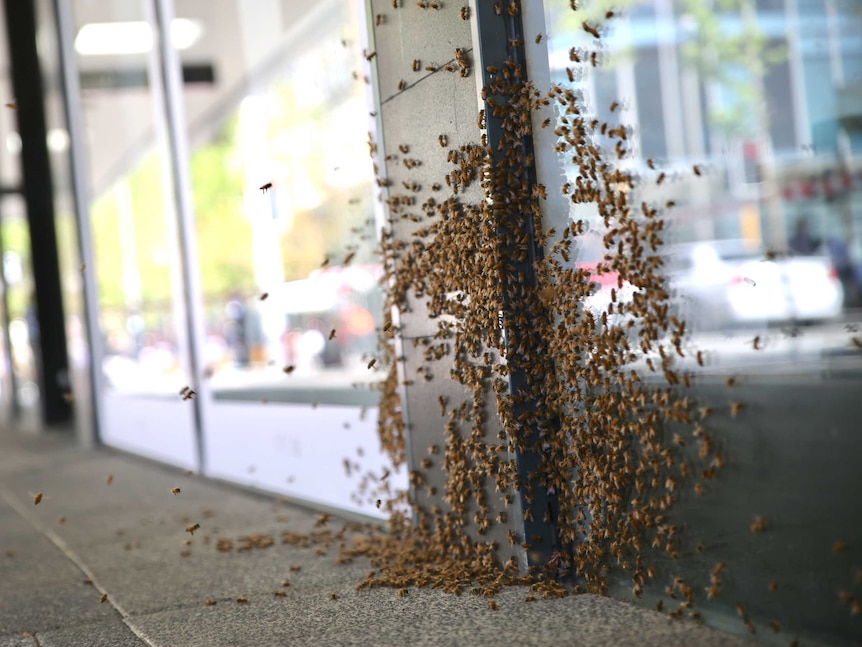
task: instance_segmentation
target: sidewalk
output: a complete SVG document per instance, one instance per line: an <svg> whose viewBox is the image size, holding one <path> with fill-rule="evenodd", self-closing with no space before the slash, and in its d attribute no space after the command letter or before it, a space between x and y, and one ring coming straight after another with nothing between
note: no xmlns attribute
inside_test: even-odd
<svg viewBox="0 0 862 647"><path fill-rule="evenodd" d="M355 590L369 568L367 563L335 564L335 550L322 557L312 548L281 544L282 531L311 532L316 518L313 512L105 449L87 451L56 435L28 436L0 431L0 647L142 647L313 645L542 645L723 646L752 645L747 639L723 634L689 621L679 621L611 599L588 595L526 603L526 588L510 588L497 595L498 611L489 610L487 599L467 594L455 596L432 590L411 589L403 598L392 589ZM238 552L219 552L215 546L217 537L236 538L255 533L275 538L273 546ZM202 526L191 536L185 529L196 522ZM41 491L43 498L34 506L34 496ZM330 527L341 526L333 517Z"/></svg>

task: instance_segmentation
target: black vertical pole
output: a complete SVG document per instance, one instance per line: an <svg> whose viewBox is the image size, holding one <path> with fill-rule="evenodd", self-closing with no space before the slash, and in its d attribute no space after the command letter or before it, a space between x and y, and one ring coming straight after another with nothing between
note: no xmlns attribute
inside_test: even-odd
<svg viewBox="0 0 862 647"><path fill-rule="evenodd" d="M53 202L54 198L48 149L42 78L36 43L36 18L33 0L5 0L6 27L11 65L11 77L17 105L17 122L22 143L21 166L29 229L40 348L37 353L43 421L47 426L71 421L71 406L66 397L69 387L68 358Z"/></svg>

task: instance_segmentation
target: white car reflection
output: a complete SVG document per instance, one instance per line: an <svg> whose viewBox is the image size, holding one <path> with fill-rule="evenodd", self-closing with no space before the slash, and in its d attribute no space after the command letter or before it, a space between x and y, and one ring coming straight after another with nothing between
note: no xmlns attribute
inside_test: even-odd
<svg viewBox="0 0 862 647"><path fill-rule="evenodd" d="M803 321L807 322L832 320L842 315L843 287L828 257L819 255L766 258L765 250L755 242L743 240L722 240L682 244L668 247L665 253L665 266L669 282L686 315L699 329L714 329L753 322Z"/></svg>

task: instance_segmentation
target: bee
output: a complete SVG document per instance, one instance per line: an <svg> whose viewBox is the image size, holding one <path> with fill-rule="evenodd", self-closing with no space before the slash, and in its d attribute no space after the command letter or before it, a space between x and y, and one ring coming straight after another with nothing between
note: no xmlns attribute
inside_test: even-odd
<svg viewBox="0 0 862 647"><path fill-rule="evenodd" d="M324 259L320 266L322 268L327 266L329 262L329 258L328 256L324 258Z"/></svg>
<svg viewBox="0 0 862 647"><path fill-rule="evenodd" d="M654 161L650 158L649 157L646 161L648 168L652 169L650 170L655 170L655 165Z"/></svg>
<svg viewBox="0 0 862 647"><path fill-rule="evenodd" d="M217 605L217 601L213 599L209 598L206 600L205 601L205 605L208 606L213 606Z"/></svg>
<svg viewBox="0 0 862 647"><path fill-rule="evenodd" d="M697 176L701 176L701 170L698 165L693 165L692 168L693 173Z"/></svg>
<svg viewBox="0 0 862 647"><path fill-rule="evenodd" d="M661 185L666 178L666 174L664 172L660 172L658 176L657 175L656 183L657 185Z"/></svg>
<svg viewBox="0 0 862 647"><path fill-rule="evenodd" d="M735 386L736 382L736 378L732 376L731 376L726 379L726 386L731 387Z"/></svg>
<svg viewBox="0 0 862 647"><path fill-rule="evenodd" d="M87 264L83 263L79 266L79 271L83 273L86 269L86 265Z"/></svg>
<svg viewBox="0 0 862 647"><path fill-rule="evenodd" d="M412 63L412 69L415 73L421 71L421 61L418 59L414 59Z"/></svg>
<svg viewBox="0 0 862 647"><path fill-rule="evenodd" d="M656 604L655 607L657 612L662 612L663 608L663 602L660 598Z"/></svg>
<svg viewBox="0 0 862 647"><path fill-rule="evenodd" d="M88 578L84 578L83 583L89 585L93 585L93 581L91 578L87 577Z"/></svg>
<svg viewBox="0 0 862 647"><path fill-rule="evenodd" d="M401 4L401 0L392 0L392 6L395 10L396 9L400 8Z"/></svg>
<svg viewBox="0 0 862 647"><path fill-rule="evenodd" d="M182 397L183 401L185 401L193 399L196 395L196 391L195 391L188 387L185 387L185 390L183 394L182 392Z"/></svg>
<svg viewBox="0 0 862 647"><path fill-rule="evenodd" d="M704 366L704 362L703 355L702 351L698 350L696 355L696 359L699 366L703 367Z"/></svg>
<svg viewBox="0 0 862 647"><path fill-rule="evenodd" d="M101 596L100 601L102 603L106 602L108 599L108 595L105 593L104 592Z"/></svg>
<svg viewBox="0 0 862 647"><path fill-rule="evenodd" d="M837 554L845 551L848 545L843 541L834 541L832 548L833 552Z"/></svg>
<svg viewBox="0 0 862 647"><path fill-rule="evenodd" d="M480 110L478 114L477 123L478 128L480 129L484 129L485 127L485 112L484 110Z"/></svg>
<svg viewBox="0 0 862 647"><path fill-rule="evenodd" d="M610 104L609 108L610 112L615 112L619 106L619 102L618 101L614 101Z"/></svg>
<svg viewBox="0 0 862 647"><path fill-rule="evenodd" d="M248 600L246 596L241 596L236 599L237 604L247 604Z"/></svg>
<svg viewBox="0 0 862 647"><path fill-rule="evenodd" d="M467 6L462 6L460 10L460 18L463 20L469 20L469 7Z"/></svg>
<svg viewBox="0 0 862 647"><path fill-rule="evenodd" d="M293 565L295 566L291 566L290 569L293 572L297 572L301 571L301 566L297 565Z"/></svg>
<svg viewBox="0 0 862 647"><path fill-rule="evenodd" d="M406 89L408 84L405 80L400 80L397 87L399 91L402 91Z"/></svg>
<svg viewBox="0 0 862 647"><path fill-rule="evenodd" d="M376 55L376 51L375 51L365 54L365 58L369 63Z"/></svg>
<svg viewBox="0 0 862 647"><path fill-rule="evenodd" d="M781 631L781 627L778 621L774 620L770 620L769 625L772 630L776 633L778 633Z"/></svg>
<svg viewBox="0 0 862 647"><path fill-rule="evenodd" d="M113 475L112 474L108 474L106 478L106 485L110 486L112 483L114 479Z"/></svg>
<svg viewBox="0 0 862 647"><path fill-rule="evenodd" d="M65 516L60 516L57 521L58 525L63 525L65 522Z"/></svg>
<svg viewBox="0 0 862 647"><path fill-rule="evenodd" d="M860 338L853 336L855 337L851 337L851 342L852 346L858 349L862 349L862 340L860 340Z"/></svg>
<svg viewBox="0 0 862 647"><path fill-rule="evenodd" d="M356 252L350 252L344 259L342 263L344 265L348 265L356 255Z"/></svg>
<svg viewBox="0 0 862 647"><path fill-rule="evenodd" d="M582 29L591 35L595 38L600 38L601 36L597 28L588 24L585 20L582 24Z"/></svg>
<svg viewBox="0 0 862 647"><path fill-rule="evenodd" d="M175 487L171 489L171 493L175 496L179 495L181 493L181 489L179 487Z"/></svg>
<svg viewBox="0 0 862 647"><path fill-rule="evenodd" d="M34 505L38 505L42 500L43 496L43 493L39 492L34 495Z"/></svg>
<svg viewBox="0 0 862 647"><path fill-rule="evenodd" d="M446 147L447 145L447 139L446 135L442 134L441 133L438 137L438 144L442 147Z"/></svg>
<svg viewBox="0 0 862 647"><path fill-rule="evenodd" d="M769 592L773 592L777 591L778 587L778 585L777 581L773 580L769 582L768 587Z"/></svg>
<svg viewBox="0 0 862 647"><path fill-rule="evenodd" d="M759 533L765 531L767 528L767 522L763 516L756 516L754 522L750 525L750 529L752 533Z"/></svg>
<svg viewBox="0 0 862 647"><path fill-rule="evenodd" d="M262 192L265 193L273 187L273 183L271 182L267 182L259 187Z"/></svg>
<svg viewBox="0 0 862 647"><path fill-rule="evenodd" d="M10 101L12 102L7 102L5 103L5 107L12 110L17 110L17 102L15 101Z"/></svg>
<svg viewBox="0 0 862 647"><path fill-rule="evenodd" d="M488 606L490 610L497 610L498 608L497 604L495 600L492 599L488 601Z"/></svg>
<svg viewBox="0 0 862 647"><path fill-rule="evenodd" d="M762 349L760 336L759 335L754 337L752 341L752 348L755 350L760 350Z"/></svg>
<svg viewBox="0 0 862 647"><path fill-rule="evenodd" d="M283 372L286 374L290 374L295 371L295 366L293 365L288 365L283 368Z"/></svg>
<svg viewBox="0 0 862 647"><path fill-rule="evenodd" d="M377 509L380 509L382 502L382 500L381 499L377 499L375 503Z"/></svg>
<svg viewBox="0 0 862 647"><path fill-rule="evenodd" d="M550 125L551 121L551 118L548 118L544 120L541 125L542 128L546 128Z"/></svg>
<svg viewBox="0 0 862 647"><path fill-rule="evenodd" d="M274 591L273 594L276 597L286 597L286 592L282 590L276 590L278 591Z"/></svg>
<svg viewBox="0 0 862 647"><path fill-rule="evenodd" d="M543 38L543 36L540 32L540 34L537 34L535 38L535 42L536 44L540 44Z"/></svg>
<svg viewBox="0 0 862 647"><path fill-rule="evenodd" d="M338 597L336 593L334 592L330 592L329 597L330 600L336 600Z"/></svg>
<svg viewBox="0 0 862 647"><path fill-rule="evenodd" d="M368 369L372 369L375 365L377 360L376 359L372 359L368 362L367 367Z"/></svg>
<svg viewBox="0 0 862 647"><path fill-rule="evenodd" d="M200 526L197 522L186 527L185 531L189 533L194 536L194 532L200 528Z"/></svg>
<svg viewBox="0 0 862 647"><path fill-rule="evenodd" d="M408 589L404 588L399 588L397 592L400 597L406 597L409 593Z"/></svg>
<svg viewBox="0 0 862 647"><path fill-rule="evenodd" d="M336 334L336 329L332 329L329 334L328 340L332 340L335 338Z"/></svg>
<svg viewBox="0 0 862 647"><path fill-rule="evenodd" d="M384 19L384 16L378 13L375 17L375 26L379 26L383 23Z"/></svg>
<svg viewBox="0 0 862 647"><path fill-rule="evenodd" d="M330 518L330 514L321 514L316 520L314 526L319 527L325 526Z"/></svg>

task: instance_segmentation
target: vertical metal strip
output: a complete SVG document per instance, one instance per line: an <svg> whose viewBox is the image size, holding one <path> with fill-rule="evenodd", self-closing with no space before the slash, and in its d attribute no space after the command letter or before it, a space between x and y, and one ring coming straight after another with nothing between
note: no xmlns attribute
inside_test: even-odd
<svg viewBox="0 0 862 647"><path fill-rule="evenodd" d="M540 430L536 422L525 429L527 442L524 450L516 447L515 459L520 481L519 494L523 523L523 534L530 546L529 552L523 556L522 566L546 563L560 546L555 524L558 513L555 496L540 483L541 455L537 447L540 443ZM521 18L521 2L513 2L514 10L493 3L476 1L473 5L477 37L474 41L474 57L482 88L491 88L493 79L488 66L502 69L507 60L522 67L522 80L527 81L524 44L525 35ZM504 167L508 150L501 150L500 143L506 139L501 118L494 116L494 108L490 101L497 100L496 105L503 105L506 98L494 97L489 90L483 100L484 106L487 142L493 167ZM518 234L528 238L530 254L526 260L512 264L522 273L529 288L537 285L536 264L542 257L544 251L537 243L531 216L524 211L522 220L517 224ZM509 394L516 395L528 388L527 374L516 357L510 357ZM504 320L516 318L515 303L511 297L520 289L504 276L502 315ZM512 413L513 420L538 408L538 402L531 401L514 405ZM519 139L526 159L532 159L533 142L531 135L525 134ZM537 184L534 163L524 162L524 176L531 186ZM511 337L505 341L507 348L519 348L525 340ZM531 348L528 352L536 356L547 355L540 349ZM511 237L512 233L501 230L497 231L501 238ZM542 424L555 425L556 421L543 421Z"/></svg>
<svg viewBox="0 0 862 647"><path fill-rule="evenodd" d="M203 309L200 300L202 292L197 260L197 251L191 190L190 165L185 116L182 93L181 61L170 39L170 28L174 15L173 0L152 0L156 27L155 41L157 45L160 70L161 95L167 124L168 140L177 213L177 221L182 290L186 308L185 330L188 344L190 373L193 386L201 396L204 392L201 350L199 344L199 333L203 333L204 327ZM205 428L204 396L192 400L199 469L205 472L204 432Z"/></svg>
<svg viewBox="0 0 862 647"><path fill-rule="evenodd" d="M86 152L86 141L81 102L81 91L73 41L74 25L70 3L64 0L53 0L60 61L60 73L66 122L70 139L70 171L73 201L76 217L76 233L82 269L85 326L89 351L89 370L91 383L90 404L92 412L93 435L89 442L100 443L102 430L101 401L104 385L102 370L104 351L100 332L98 294L95 267L95 259L89 209L90 205L89 162Z"/></svg>

